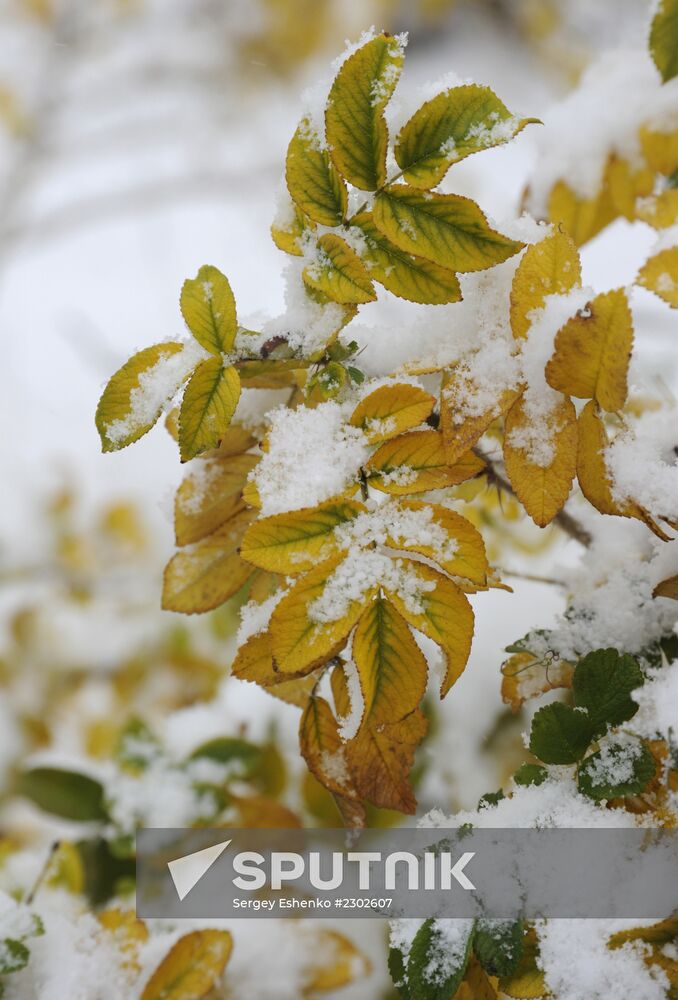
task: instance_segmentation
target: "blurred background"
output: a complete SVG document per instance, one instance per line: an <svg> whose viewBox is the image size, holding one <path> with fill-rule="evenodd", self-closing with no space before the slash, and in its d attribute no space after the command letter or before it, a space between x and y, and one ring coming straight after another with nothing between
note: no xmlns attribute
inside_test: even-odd
<svg viewBox="0 0 678 1000"><path fill-rule="evenodd" d="M279 312L283 305L282 258L269 236L287 145L299 118L301 96L345 45L372 25L410 33L407 65L400 88L416 88L449 72L491 85L514 113L543 117L601 50L643 42L649 18L647 0L266 0L0 0L0 400L3 491L0 524L0 772L8 788L17 759L37 749L104 757L129 711L144 717L178 754L214 734L238 732L258 741L275 739L287 770L299 776L296 736L298 713L248 685L225 682L237 612L231 605L201 619L184 619L159 611L162 567L172 552L171 496L182 476L174 443L162 428L124 452L102 457L93 415L103 384L132 351L181 332L178 296L182 281L208 262L228 274L242 317ZM422 808L468 806L512 771L522 723L502 711L499 688L502 648L535 625L547 624L563 607L562 591L516 577L514 596L494 591L475 604L479 618L471 665L438 716L423 754L435 763L417 791ZM455 190L473 195L489 213L505 217L517 210L536 155L530 128L515 141L455 167ZM653 236L621 220L583 249L585 280L599 290L631 280ZM507 551L489 512L488 538L496 559L520 571L526 555L537 554L530 571L552 576L573 554L555 535L519 526ZM645 362L670 374L667 322L646 303ZM0 813L6 828L32 837L29 807L8 800ZM307 822L322 821L322 810L307 787L300 808ZM285 801L297 808L300 793L296 785Z"/></svg>

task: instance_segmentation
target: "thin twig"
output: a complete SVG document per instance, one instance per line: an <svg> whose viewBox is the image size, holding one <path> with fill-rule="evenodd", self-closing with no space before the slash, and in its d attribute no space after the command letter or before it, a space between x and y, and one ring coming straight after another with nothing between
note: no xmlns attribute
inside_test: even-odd
<svg viewBox="0 0 678 1000"><path fill-rule="evenodd" d="M567 585L564 581L549 577L533 574L515 571L501 567L496 567L497 571L501 577L507 576L532 582L541 583L565 588Z"/></svg>

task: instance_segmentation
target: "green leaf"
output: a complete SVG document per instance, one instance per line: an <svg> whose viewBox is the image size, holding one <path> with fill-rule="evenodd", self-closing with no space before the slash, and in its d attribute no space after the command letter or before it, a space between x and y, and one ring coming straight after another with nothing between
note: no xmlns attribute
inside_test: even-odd
<svg viewBox="0 0 678 1000"><path fill-rule="evenodd" d="M376 227L371 213L365 212L352 218L352 225L358 227L365 236L366 244L362 257L367 265L370 276L380 282L390 292L409 301L425 304L445 304L461 300L461 290L456 274L425 258L415 256L400 249L393 243Z"/></svg>
<svg viewBox="0 0 678 1000"><path fill-rule="evenodd" d="M541 785L547 779L548 775L547 770L539 765L525 763L518 768L513 777L515 784L521 786Z"/></svg>
<svg viewBox="0 0 678 1000"><path fill-rule="evenodd" d="M98 403L95 420L104 452L119 450L137 441L151 429L189 374L180 358L184 345L177 342L168 342L147 348L132 356L110 379Z"/></svg>
<svg viewBox="0 0 678 1000"><path fill-rule="evenodd" d="M478 810L496 805L505 798L504 791L500 789L495 792L486 793L479 798L477 806Z"/></svg>
<svg viewBox="0 0 678 1000"><path fill-rule="evenodd" d="M486 973L492 976L507 976L514 972L520 962L523 952L524 924L522 920L479 920L476 925L473 944L474 953Z"/></svg>
<svg viewBox="0 0 678 1000"><path fill-rule="evenodd" d="M540 709L535 715L532 724L530 740L530 751L546 764L574 764L583 756L595 733L587 713L576 710L560 703L554 703Z"/></svg>
<svg viewBox="0 0 678 1000"><path fill-rule="evenodd" d="M615 726L629 720L637 712L638 706L630 694L644 683L644 676L636 660L628 654L621 654L613 648L597 650L588 654L579 661L574 672L572 686L576 705L587 709L596 734L603 733L608 725Z"/></svg>
<svg viewBox="0 0 678 1000"><path fill-rule="evenodd" d="M18 780L17 793L28 798L44 811L64 818L82 822L105 821L108 817L104 804L104 789L100 782L82 773L47 767L37 767L21 773Z"/></svg>
<svg viewBox="0 0 678 1000"><path fill-rule="evenodd" d="M678 0L660 0L657 10L652 22L649 41L650 51L664 82L671 80L678 74Z"/></svg>
<svg viewBox="0 0 678 1000"><path fill-rule="evenodd" d="M319 237L317 244L317 259L307 265L303 272L304 282L310 287L327 295L332 301L343 304L363 303L375 300L376 296L373 283L363 262L351 247L340 237L330 233Z"/></svg>
<svg viewBox="0 0 678 1000"><path fill-rule="evenodd" d="M326 150L321 147L319 137L313 133L311 122L305 119L298 127L288 147L286 163L286 183L292 199L303 213L315 222L328 226L339 226L346 215L348 197L345 183L334 166Z"/></svg>
<svg viewBox="0 0 678 1000"><path fill-rule="evenodd" d="M539 119L514 117L489 87L470 84L446 90L421 106L400 131L395 145L395 158L409 184L419 188L431 188L438 185L451 165L474 153L509 141L529 123L536 123Z"/></svg>
<svg viewBox="0 0 678 1000"><path fill-rule="evenodd" d="M229 777L242 779L249 778L257 769L262 757L262 753L259 747L244 740L233 737L216 737L202 744L190 754L189 760L206 759L225 765L233 766L233 774L229 773Z"/></svg>
<svg viewBox="0 0 678 1000"><path fill-rule="evenodd" d="M411 995L407 984L405 963L403 954L401 950L394 947L390 947L388 957L388 967L391 978L401 1000L411 1000Z"/></svg>
<svg viewBox="0 0 678 1000"><path fill-rule="evenodd" d="M208 351L213 354L227 353L232 350L237 332L236 305L228 279L215 267L206 265L199 269L195 279L186 280L182 288L180 299L180 308L186 324L197 341Z"/></svg>
<svg viewBox="0 0 678 1000"><path fill-rule="evenodd" d="M235 411L240 394L240 380L235 367L224 367L221 357L214 357L201 362L196 369L185 390L179 414L179 442L181 461L184 462L207 450L216 448L227 429Z"/></svg>
<svg viewBox="0 0 678 1000"><path fill-rule="evenodd" d="M519 252L525 245L505 236L490 227L484 214L475 202L466 197L423 192L403 184L389 186L375 198L373 213L374 221L379 230L401 250L431 260L448 269L460 272L471 272L485 269L502 262Z"/></svg>
<svg viewBox="0 0 678 1000"><path fill-rule="evenodd" d="M647 745L641 741L631 743L611 743L604 746L600 751L587 757L579 768L578 785L581 792L596 801L640 794L654 777L656 772L656 761Z"/></svg>
<svg viewBox="0 0 678 1000"><path fill-rule="evenodd" d="M22 969L27 965L30 955L30 951L24 943L16 939L10 938L5 938L0 943L0 974L7 974L16 972Z"/></svg>
<svg viewBox="0 0 678 1000"><path fill-rule="evenodd" d="M329 94L325 118L327 143L333 162L342 175L354 186L362 190L374 191L386 182L386 157L388 134L383 111L396 86L404 60L403 46L399 39L383 33L364 44L343 63L334 81Z"/></svg>
<svg viewBox="0 0 678 1000"><path fill-rule="evenodd" d="M407 983L412 1000L451 1000L464 977L469 958L473 936L473 925L468 921L468 928L461 926L458 920L437 920L430 918L423 923L415 936L411 946L407 968Z"/></svg>

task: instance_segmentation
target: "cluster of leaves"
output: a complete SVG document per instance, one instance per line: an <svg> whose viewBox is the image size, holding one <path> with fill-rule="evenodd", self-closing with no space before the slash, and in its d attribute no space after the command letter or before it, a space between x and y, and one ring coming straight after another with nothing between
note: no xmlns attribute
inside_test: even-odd
<svg viewBox="0 0 678 1000"><path fill-rule="evenodd" d="M346 821L363 822L363 801L412 813L416 804L407 777L426 725L419 706L427 683L427 665L411 630L424 634L441 648L446 667L440 695L444 696L465 668L473 633L473 614L466 595L498 584L490 570L482 538L473 523L425 496L495 472L477 447L482 436L491 429L500 437L510 489L540 528L559 517L576 475L583 494L601 513L639 518L664 540L669 536L639 503L615 499L605 457L608 423L622 427L634 327L624 288L598 295L562 325L542 377L560 395L540 430L552 459L541 465L523 444L532 422L528 382L502 392L481 415L463 416L462 396L472 391L464 368L442 370L439 398L406 380L371 386L353 362L360 345L337 338L361 305L376 298L375 281L402 298L429 304L450 304L461 298L457 273L486 269L524 250L512 283L509 320L519 355L546 300L581 288L581 266L574 240L557 228L529 248L491 229L478 206L467 198L433 192L454 162L515 136L530 120L514 118L488 88L471 85L450 88L424 104L399 131L392 149L399 173L387 179L388 130L383 112L399 78L404 58L401 40L381 33L364 41L341 65L329 93L322 135L310 116L303 119L289 145L286 168L291 224L273 226L274 241L287 253L301 258L302 289L312 302L340 311L326 344L308 353L279 336L269 340L239 325L229 281L214 267L204 267L181 290L181 311L196 344L163 343L134 356L110 381L98 406L97 422L105 451L123 447L147 432L187 379L183 399L167 420L184 460L198 459L176 494L174 531L180 549L164 572L163 607L184 613L209 612L248 586L251 601L276 600L269 625L246 640L237 653L233 673L302 708L301 750L312 773L334 796ZM342 493L313 507L267 516L258 515L257 467L268 443L234 418L241 387L290 386L289 405L314 407L333 396L352 402L345 428L361 431L367 457L348 477ZM364 706L352 728L340 724L351 711L347 656L350 643ZM341 587L358 572L367 582L347 600ZM321 677L330 671L333 706L317 692ZM588 400L578 419L571 397ZM678 511L665 511L664 520L675 528Z"/></svg>
<svg viewBox="0 0 678 1000"><path fill-rule="evenodd" d="M675 187L675 176L678 169L678 149L674 130L668 130L651 121L651 110L649 107L647 123L641 127L637 137L642 155L631 163L614 151L609 153L598 192L592 197L586 198L579 196L564 176L555 183L548 197L548 216L551 221L563 225L578 245L584 244L618 218L643 221L660 230L673 226L678 218L678 193ZM675 0L660 0L652 22L649 39L650 51L664 84L676 77L678 44L678 6ZM656 267L647 265L640 277L640 284L652 283Z"/></svg>
<svg viewBox="0 0 678 1000"><path fill-rule="evenodd" d="M389 969L401 1000L464 1000L468 997L495 1000L500 996L520 998L540 998L545 991L543 974L536 964L538 946L534 930L522 920L502 920L448 921L431 918L424 921L416 932L406 955L397 947L392 947L389 956ZM454 948L446 941L446 925L460 925L455 935Z"/></svg>
<svg viewBox="0 0 678 1000"><path fill-rule="evenodd" d="M120 732L113 758L114 771L102 780L81 771L49 766L26 767L18 775L15 792L51 815L79 823L96 824L76 846L70 866L76 886L98 905L129 886L134 873L134 832L144 817L118 813L116 798L120 793L120 778L143 782L145 775L164 775L163 780L176 780L194 793L195 811L191 825L230 823L244 827L301 827L301 819L280 801L287 780L284 761L274 742L256 744L239 737L215 737L198 746L183 760L176 761L170 757L145 723L134 718Z"/></svg>

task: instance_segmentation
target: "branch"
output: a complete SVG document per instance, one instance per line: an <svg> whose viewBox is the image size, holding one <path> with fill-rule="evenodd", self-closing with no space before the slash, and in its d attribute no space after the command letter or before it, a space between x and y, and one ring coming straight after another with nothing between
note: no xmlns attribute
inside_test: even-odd
<svg viewBox="0 0 678 1000"><path fill-rule="evenodd" d="M579 521L563 509L555 516L554 521L563 531L586 548L591 547L592 537ZM495 484L499 491L503 490L515 497L516 493L507 478L498 470L496 465L478 446L472 449L474 454L486 463L487 469L488 481Z"/></svg>

